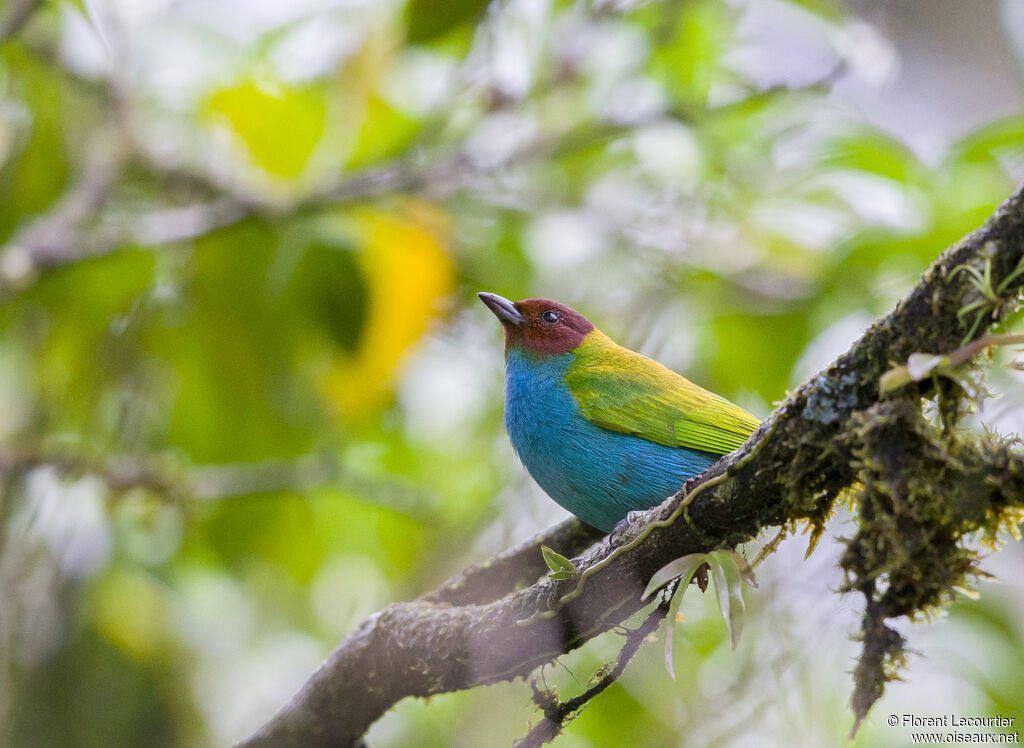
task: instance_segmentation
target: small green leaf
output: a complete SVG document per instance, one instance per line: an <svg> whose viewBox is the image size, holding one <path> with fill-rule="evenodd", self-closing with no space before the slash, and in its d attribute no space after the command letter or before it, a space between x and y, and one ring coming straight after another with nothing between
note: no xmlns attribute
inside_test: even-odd
<svg viewBox="0 0 1024 748"><path fill-rule="evenodd" d="M741 579L755 589L759 587L752 567L746 559L738 553L731 551L731 557L738 569Z"/></svg>
<svg viewBox="0 0 1024 748"><path fill-rule="evenodd" d="M986 124L971 132L959 142L951 146L947 160L962 163L979 163L1011 157L1024 151L1024 117L1018 114Z"/></svg>
<svg viewBox="0 0 1024 748"><path fill-rule="evenodd" d="M908 373L915 381L919 381L929 375L938 367L948 363L948 358L941 355L921 353L913 353L908 357L907 366Z"/></svg>
<svg viewBox="0 0 1024 748"><path fill-rule="evenodd" d="M912 381L920 381L929 376L944 373L943 369L950 363L949 357L936 354L914 353L909 356L906 364L892 368L883 374L879 380L879 389L882 394L898 388Z"/></svg>
<svg viewBox="0 0 1024 748"><path fill-rule="evenodd" d="M698 567L707 560L707 554L699 553L694 553L677 558L665 565L652 576L640 599L645 600L652 594L670 581L685 574L688 575L687 584Z"/></svg>
<svg viewBox="0 0 1024 748"><path fill-rule="evenodd" d="M931 173L909 148L897 139L877 132L867 131L837 138L828 144L828 152L823 164L828 166L849 170L861 171L891 180L903 185L920 184Z"/></svg>
<svg viewBox="0 0 1024 748"><path fill-rule="evenodd" d="M412 0L407 7L407 40L412 44L423 44L445 35L460 26L475 22L483 16L490 0L450 0L442 3L432 2L428 0Z"/></svg>
<svg viewBox="0 0 1024 748"><path fill-rule="evenodd" d="M542 555L546 564L553 573L548 576L554 580L562 580L571 578L577 574L574 564L568 559L555 551L546 545L541 546Z"/></svg>
<svg viewBox="0 0 1024 748"><path fill-rule="evenodd" d="M674 635L674 626L683 597L697 571L703 566L705 554L689 554L701 557L696 564L691 566L680 578L678 586L672 598L666 618L668 623L666 629L665 651L664 652L666 667L671 677L675 680L673 655Z"/></svg>
<svg viewBox="0 0 1024 748"><path fill-rule="evenodd" d="M720 3L705 0L680 4L678 13L668 15L673 20L662 32L651 58L651 72L673 101L703 107L716 78L721 74L723 57L737 15Z"/></svg>
<svg viewBox="0 0 1024 748"><path fill-rule="evenodd" d="M913 380L908 371L906 366L897 366L885 372L879 379L879 393L883 394L899 388L907 384Z"/></svg>
<svg viewBox="0 0 1024 748"><path fill-rule="evenodd" d="M734 558L737 554L731 551L717 551L710 553L708 560L715 586L719 607L726 624L732 648L735 649L741 636L745 606L742 596L742 578Z"/></svg>
<svg viewBox="0 0 1024 748"><path fill-rule="evenodd" d="M756 579L751 566L744 558L734 551L719 550L709 553L688 554L673 560L657 571L651 578L642 596L643 600L674 579L679 578L679 584L672 597L667 615L664 656L666 667L671 677L675 680L673 657L673 626L685 592L694 576L705 563L710 566L714 579L720 609L730 635L731 646L735 649L742 630L744 607L742 596L742 585L744 581L757 588Z"/></svg>

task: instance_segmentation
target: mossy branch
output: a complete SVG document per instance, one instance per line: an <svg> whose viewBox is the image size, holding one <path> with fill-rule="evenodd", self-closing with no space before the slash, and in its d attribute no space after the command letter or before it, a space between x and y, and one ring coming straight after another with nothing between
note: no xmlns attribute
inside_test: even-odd
<svg viewBox="0 0 1024 748"><path fill-rule="evenodd" d="M852 701L856 729L882 691L885 683L895 677L905 661L904 639L884 623L886 619L904 616L915 618L938 607L969 586L971 577L985 576L977 566L977 552L962 541L973 534L993 543L1002 530L1016 535L1018 523L1024 518L1024 456L1016 443L993 436L973 442L927 421L916 404L903 400L879 403L851 417L849 436L862 482L859 496L860 520L857 533L849 540L840 564L848 577L844 591L859 591L867 598L862 630L863 653L855 673L855 692Z"/></svg>
<svg viewBox="0 0 1024 748"><path fill-rule="evenodd" d="M764 528L805 520L821 527L840 493L860 484L861 527L844 558L850 587L866 595L865 652L856 674L855 712L859 719L879 696L903 648L885 624L887 617L913 614L937 603L974 568L958 539L971 532L991 533L1009 525L1024 495L1021 454L1008 444L954 442L947 422L963 410L955 404L962 393L943 379L927 378L880 395L879 377L917 352L945 354L982 335L987 324L965 331L960 310L978 299L973 273L953 271L960 266L974 267L987 278L986 319L998 322L1017 302L1024 275L1016 272L1024 256L1024 190L1018 190L981 228L941 254L914 289L891 313L874 324L844 355L789 396L739 451L727 456L637 523L603 541L575 565L581 574L567 581L544 580L520 590L524 579L544 572L537 541L473 570L416 601L392 604L368 619L339 646L287 706L244 744L248 746L351 745L392 705L406 696L423 696L521 677L619 624L642 608L640 596L651 574L676 557L749 542ZM943 547L920 567L900 543L906 538L912 549L939 539ZM932 426L922 417L922 398L937 397L946 423ZM889 553L875 556L864 551L868 537L885 538ZM922 515L902 511L919 495L929 496ZM577 545L542 539L561 553L574 554ZM574 531L567 536L582 544L590 538ZM922 482L921 471L938 471L935 478ZM525 559L523 574L514 570Z"/></svg>

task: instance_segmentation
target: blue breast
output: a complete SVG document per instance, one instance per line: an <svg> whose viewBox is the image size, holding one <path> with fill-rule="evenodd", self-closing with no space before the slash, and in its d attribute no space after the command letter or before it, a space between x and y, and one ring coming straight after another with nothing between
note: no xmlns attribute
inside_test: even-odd
<svg viewBox="0 0 1024 748"><path fill-rule="evenodd" d="M512 350L506 355L505 424L513 446L524 465L541 488L559 504L588 524L608 532L630 511L646 509L656 505L678 490L686 479L700 473L718 458L705 452L664 446L636 436L610 431L595 425L584 417L564 380L564 372L575 357L570 353L554 356L535 357L525 352Z"/></svg>

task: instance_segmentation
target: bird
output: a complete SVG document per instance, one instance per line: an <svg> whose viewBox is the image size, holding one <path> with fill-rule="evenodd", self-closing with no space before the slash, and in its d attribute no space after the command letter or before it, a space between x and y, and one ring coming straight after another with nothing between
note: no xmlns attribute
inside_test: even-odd
<svg viewBox="0 0 1024 748"><path fill-rule="evenodd" d="M535 298L514 302L494 293L481 292L477 295L502 324L505 336L504 423L513 448L530 475L553 500L586 523L608 534L631 513L652 508L677 491L687 479L698 475L724 455L740 447L760 423L757 418L726 399L704 389L652 359L615 343L580 313L555 301Z"/></svg>

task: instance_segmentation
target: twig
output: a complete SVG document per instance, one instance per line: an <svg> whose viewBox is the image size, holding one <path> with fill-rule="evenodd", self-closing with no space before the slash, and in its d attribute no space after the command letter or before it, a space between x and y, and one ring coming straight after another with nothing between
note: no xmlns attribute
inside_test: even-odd
<svg viewBox="0 0 1024 748"><path fill-rule="evenodd" d="M879 379L879 389L881 393L890 392L914 381L920 381L926 377L948 372L971 360L986 348L996 346L1024 344L1024 334L990 334L977 339L945 355L916 353L911 355L907 363L888 370Z"/></svg>
<svg viewBox="0 0 1024 748"><path fill-rule="evenodd" d="M48 467L65 476L89 474L97 476L113 493L120 493L139 488L151 490L163 496L178 500L187 494L186 482L177 471L158 461L127 457L105 457L101 459L63 451L2 448L0 452L0 476L17 475L36 469Z"/></svg>
<svg viewBox="0 0 1024 748"><path fill-rule="evenodd" d="M252 212L235 198L226 197L210 202L159 209L144 213L135 218L127 231L128 235L118 235L107 238L102 244L107 250L123 244L128 240L146 246L160 246L194 239L239 222Z"/></svg>
<svg viewBox="0 0 1024 748"><path fill-rule="evenodd" d="M561 732L567 720L571 719L590 701L618 680L647 637L657 629L665 615L666 606L660 605L655 607L638 627L627 632L625 642L617 657L613 668L609 671L597 682L580 694L564 702L559 700L553 692L534 686L534 703L542 710L543 718L523 738L515 743L516 748L536 748L555 739ZM666 635L672 635L670 630Z"/></svg>
<svg viewBox="0 0 1024 748"><path fill-rule="evenodd" d="M50 211L17 233L0 252L0 299L30 284L41 269L71 262L93 254L82 242L81 229L83 223L96 215L109 196L119 175L125 153L110 127L103 127L93 138L89 147L90 157L80 178L55 204Z"/></svg>
<svg viewBox="0 0 1024 748"><path fill-rule="evenodd" d="M34 469L49 467L66 477L93 475L100 479L113 494L120 494L137 489L147 490L170 502L218 501L257 493L286 490L305 492L328 486L342 486L360 495L374 496L379 503L427 521L432 518L421 508L425 503L421 494L412 488L347 473L335 456L328 453L314 453L293 459L195 466L171 455L144 455L98 456L54 448L0 447L0 476L19 475ZM470 589L480 581L472 579L465 582Z"/></svg>

